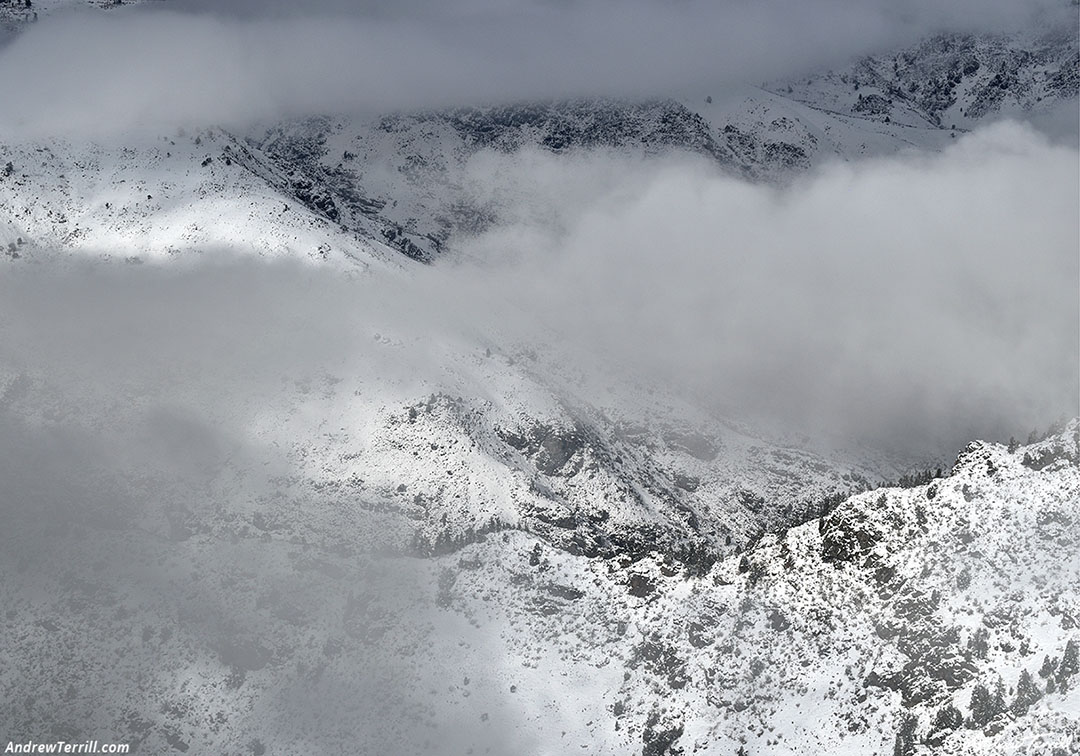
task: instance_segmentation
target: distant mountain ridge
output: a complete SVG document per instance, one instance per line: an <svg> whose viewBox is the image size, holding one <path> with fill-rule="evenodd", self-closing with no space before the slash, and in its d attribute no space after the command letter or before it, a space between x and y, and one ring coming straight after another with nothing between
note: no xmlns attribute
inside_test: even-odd
<svg viewBox="0 0 1080 756"><path fill-rule="evenodd" d="M307 180L319 186L319 173L336 172L328 190L366 197L367 214L381 213L403 252L417 259L432 261L453 235L481 230L497 218L498 207L471 205L469 196L456 190L464 162L484 148L510 154L527 147L561 153L601 148L639 155L681 152L702 157L736 177L781 183L823 162L892 154L906 149L941 150L959 133L998 115L1025 116L1064 107L1076 101L1080 67L1077 35L1060 26L1041 33L1003 36L942 35L892 55L869 57L844 70L788 83L773 83L745 95L695 103L673 99L642 102L587 100L495 106L387 116L367 125L350 124L331 129L326 118L278 126L273 144L292 138L294 144L318 142L326 148L316 161L313 154L279 149L274 155L308 175ZM385 164L381 183L357 177L356 166Z"/></svg>
<svg viewBox="0 0 1080 756"><path fill-rule="evenodd" d="M1026 117L1076 105L1080 83L1080 49L1073 15L1046 29L1006 35L942 34L900 51L864 58L846 68L694 102L675 97L638 102L596 99L495 105L387 115L368 120L330 114L272 125L244 134L211 129L225 140L196 146L199 165L183 168L186 177L200 171L212 173L235 163L261 181L286 204L297 203L363 244L386 246L415 260L431 262L456 238L485 230L498 220L503 209L490 198L476 198L468 189L467 164L484 150L511 155L526 148L566 154L602 149L643 156L683 153L707 160L736 178L783 183L823 162L893 154L908 149L941 150L961 132L1000 115ZM20 205L18 196L4 197L8 212L0 217L13 228L1 242L48 240L49 246L87 245L93 230L80 226L81 236L59 235L15 218L10 208ZM0 161L25 170L27 162L17 154L43 145L0 145ZM88 198L69 195L53 199L54 212L70 218ZM142 183L153 183L181 167L173 160L160 163L161 177L147 174ZM79 3L41 2L43 13ZM12 18L24 15L25 7L2 6ZM86 146L98 153L118 146ZM179 249L182 240L172 239L164 245Z"/></svg>

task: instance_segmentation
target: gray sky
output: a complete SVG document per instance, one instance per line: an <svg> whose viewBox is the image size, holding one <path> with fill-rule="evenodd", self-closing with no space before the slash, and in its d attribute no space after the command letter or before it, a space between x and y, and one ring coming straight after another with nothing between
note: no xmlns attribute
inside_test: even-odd
<svg viewBox="0 0 1080 756"><path fill-rule="evenodd" d="M184 0L109 11L58 13L42 20L0 53L2 70L22 72L0 80L0 100L5 104L0 130L20 124L37 132L122 127L141 122L230 124L305 112L366 111L578 95L647 96L746 84L846 63L853 56L908 42L934 30L1009 29L1064 3L1054 0L1020 3L1003 0L952 2L861 0L763 1L555 0L528 2L410 0L401 4L323 0L316 3Z"/></svg>

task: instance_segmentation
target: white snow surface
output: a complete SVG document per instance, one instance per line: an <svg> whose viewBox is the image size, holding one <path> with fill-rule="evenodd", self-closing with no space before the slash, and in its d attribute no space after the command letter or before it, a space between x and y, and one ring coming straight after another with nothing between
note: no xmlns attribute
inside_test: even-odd
<svg viewBox="0 0 1080 756"><path fill-rule="evenodd" d="M205 501L168 501L168 487L146 480L152 503L141 508L122 492L104 496L85 480L43 480L5 514L3 580L5 660L0 677L12 738L123 740L151 753L185 745L197 752L383 753L664 753L661 742L687 753L890 753L902 716L914 716L917 741L937 737L935 754L1072 753L1080 736L1080 676L1042 670L1048 657L1057 665L1077 639L1080 521L1080 421L1045 441L1013 451L985 442L969 445L947 477L911 489L879 489L847 499L826 515L715 563L704 575L656 551L636 559L575 556L519 529L493 532L445 556L425 557L366 550L363 500L331 489L301 500L281 491L251 501L249 485L223 474L206 490ZM1028 671L1044 694L1027 710L995 712L991 721L934 732L933 717L950 703L968 720L973 689L1003 682L1008 707L1020 672ZM68 484L84 491L75 509L59 520L46 511L65 502L55 489Z"/></svg>

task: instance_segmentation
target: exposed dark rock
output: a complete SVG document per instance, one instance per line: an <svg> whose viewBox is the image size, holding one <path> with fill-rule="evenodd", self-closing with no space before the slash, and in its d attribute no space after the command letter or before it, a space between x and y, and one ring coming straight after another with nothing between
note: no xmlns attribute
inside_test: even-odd
<svg viewBox="0 0 1080 756"><path fill-rule="evenodd" d="M844 509L831 513L821 520L822 540L822 559L827 562L852 562L869 551L882 539L884 535L877 522L860 510Z"/></svg>
<svg viewBox="0 0 1080 756"><path fill-rule="evenodd" d="M655 582L647 576L638 573L634 573L630 575L628 582L629 588L629 593L635 597L644 598L653 593L656 589Z"/></svg>

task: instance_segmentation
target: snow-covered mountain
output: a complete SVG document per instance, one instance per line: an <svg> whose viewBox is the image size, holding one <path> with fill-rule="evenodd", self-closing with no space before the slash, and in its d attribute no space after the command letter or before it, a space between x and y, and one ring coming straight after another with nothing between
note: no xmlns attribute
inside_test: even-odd
<svg viewBox="0 0 1080 756"><path fill-rule="evenodd" d="M433 261L453 238L482 231L498 221L503 210L497 195L477 189L469 163L487 151L510 156L527 148L563 154L605 150L631 155L692 154L735 176L782 183L817 165L916 150L939 151L975 125L1006 116L1029 118L1076 108L1080 62L1074 15L1038 31L1000 35L944 34L909 48L860 60L848 68L692 101L678 98L643 102L583 100L474 107L366 118L318 116L232 134L216 128L164 134L155 142L94 144L36 143L3 145L0 163L11 162L16 192L2 196L8 235L67 248L109 247L118 241L116 231L98 234L94 227L133 228L132 217L154 218L155 235L137 234L144 250L201 246L207 239L235 242L225 227L201 235L175 225L186 208L201 217L222 217L222 211L205 212L201 205L249 196L246 216L261 215L256 225L272 237L255 243L261 250L291 248L305 256L325 242L310 243L296 234L297 220L279 211L298 202L348 236L386 245L416 260ZM50 205L41 219L20 198L28 195ZM103 181L122 189L115 199L100 200ZM73 3L43 5L42 12L54 12ZM161 213L163 197L171 198L169 217ZM146 185L146 196L130 192L136 183ZM133 169L147 174L129 178L121 172ZM35 175L57 185L37 186ZM21 18L26 8L7 10Z"/></svg>
<svg viewBox="0 0 1080 756"><path fill-rule="evenodd" d="M1062 25L1022 34L998 35L944 34L892 54L868 57L844 69L797 80L770 83L740 101L717 106L710 120L719 121L728 146L755 176L780 177L793 168L804 169L828 160L849 160L913 149L937 150L985 119L1009 116L1029 117L1052 111L1077 98L1078 49L1074 25Z"/></svg>
<svg viewBox="0 0 1080 756"><path fill-rule="evenodd" d="M371 119L328 114L241 130L196 126L91 139L21 137L0 142L0 273L10 300L0 305L0 622L0 731L13 740L125 741L142 753L290 753L993 754L1068 754L1080 751L1080 421L1063 423L1025 445L972 442L949 470L922 474L942 462L761 429L652 379L586 360L546 329L455 321L449 259L470 236L497 227L520 202L529 154L616 155L649 161L679 155L744 181L781 185L824 163L944 148L968 129L1003 115L1026 117L1076 105L1080 65L1075 27L1004 36L945 35L823 74L700 99L575 100L394 113ZM13 31L73 2L39 0L32 6L0 2L0 22ZM201 304L171 284L203 266L224 283ZM45 281L76 302L55 319L34 301ZM109 305L137 290L144 323ZM199 360L172 346L206 340ZM237 335L216 339L218 311ZM426 297L435 316L411 312Z"/></svg>
<svg viewBox="0 0 1080 756"><path fill-rule="evenodd" d="M683 563L657 550L596 556L560 547L543 533L496 529L451 552L421 559L403 552L376 554L362 547L371 537L357 497L328 486L301 502L278 490L281 507L227 497L219 480L199 511L147 511L137 520L94 492L85 463L42 485L36 505L5 511L3 579L5 660L0 677L7 729L13 739L108 739L134 743L139 752L314 753L376 750L386 753L798 753L1073 753L1080 742L1077 606L1080 428L1075 420L1040 442L1014 448L975 442L962 452L950 474L914 488L873 490L840 502L825 515L709 565ZM58 525L43 509L59 500L51 488L75 485L86 501ZM48 442L39 434L3 454L8 477Z"/></svg>
<svg viewBox="0 0 1080 756"><path fill-rule="evenodd" d="M1032 117L1076 104L1080 55L1074 24L1006 36L941 35L890 55L869 57L841 71L695 101L673 99L638 103L594 100L518 104L388 116L363 125L322 118L277 126L257 142L298 176L301 195L306 196L309 184L327 189L321 201L332 217L349 217L354 223L362 216L385 218L383 233L414 258L430 260L453 234L480 231L499 217L499 206L489 197L478 203L463 167L481 149L510 154L528 147L562 153L601 148L646 156L680 151L700 156L732 175L784 183L799 173L831 161L849 161L913 150L939 151L976 124L1004 116Z"/></svg>

